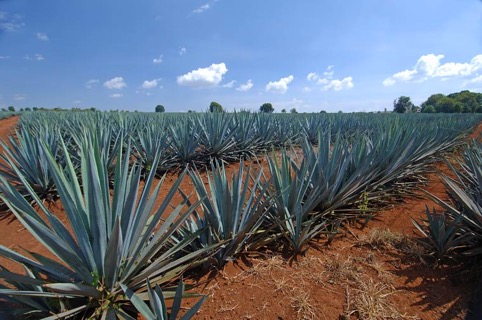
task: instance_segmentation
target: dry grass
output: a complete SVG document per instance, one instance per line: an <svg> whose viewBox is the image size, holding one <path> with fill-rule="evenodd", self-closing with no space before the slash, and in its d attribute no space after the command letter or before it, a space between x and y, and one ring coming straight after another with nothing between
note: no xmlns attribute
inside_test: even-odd
<svg viewBox="0 0 482 320"><path fill-rule="evenodd" d="M292 291L290 299L291 299L291 305L296 313L296 318L306 320L319 319L320 314L318 310L314 307L311 300L312 300L309 293L304 291L300 289L296 289Z"/></svg>
<svg viewBox="0 0 482 320"><path fill-rule="evenodd" d="M253 265L239 273L229 276L223 273L223 280L237 284L248 280L248 286L253 286L269 295L276 296L281 305L291 308L293 317L297 319L332 319L333 314L326 318L321 312L320 305L323 301L323 297L318 294L324 290L336 295L343 296L343 287L346 301L340 319L417 319L405 315L398 309L393 296L399 294L395 289L393 274L387 270L391 269L382 259L388 251L423 256L423 252L415 241L411 240L407 237L387 230L373 230L353 246L346 247L349 252L345 251L335 254L328 254L323 257L304 256L294 262L288 261L279 256L273 256L262 259L252 259ZM246 310L242 319L251 319L262 318L273 313L273 307L261 298L252 296L259 305L253 310ZM235 310L239 312L239 305L234 301L225 301L223 306L217 310L221 314L228 315ZM360 245L374 249L368 250L359 247Z"/></svg>
<svg viewBox="0 0 482 320"><path fill-rule="evenodd" d="M338 255L332 259L326 262L325 263L325 273L328 279L328 283L332 284L336 284L342 281L343 282L347 281L352 282L356 281L359 274L363 272L362 266L358 263L351 257L344 259L340 259Z"/></svg>
<svg viewBox="0 0 482 320"><path fill-rule="evenodd" d="M359 280L354 288L347 287L346 292L346 307L345 316L350 317L354 315L359 319L403 319L402 316L390 302L389 297L393 292L389 287L382 283L377 282L369 278Z"/></svg>
<svg viewBox="0 0 482 320"><path fill-rule="evenodd" d="M240 275L243 279L249 277L261 278L265 276L274 270L283 270L286 265L286 261L281 258L282 257L276 256L272 256L266 259L252 259L253 264L250 268L242 272Z"/></svg>
<svg viewBox="0 0 482 320"><path fill-rule="evenodd" d="M412 239L405 235L388 230L373 229L372 231L360 238L358 245L367 245L374 249L381 250L396 250L403 254L403 258L406 260L420 262L426 264L427 259L429 256L427 249L422 243L416 240Z"/></svg>
<svg viewBox="0 0 482 320"><path fill-rule="evenodd" d="M368 234L364 234L359 240L358 245L367 245L374 249L380 250L385 249L395 249L399 250L403 249L408 245L411 240L405 235L392 231L388 229L380 230L382 229L372 229Z"/></svg>

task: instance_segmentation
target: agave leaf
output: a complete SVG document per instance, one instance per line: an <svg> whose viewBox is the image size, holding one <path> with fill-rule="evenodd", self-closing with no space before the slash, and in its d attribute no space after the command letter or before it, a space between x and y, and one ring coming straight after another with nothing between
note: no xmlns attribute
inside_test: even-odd
<svg viewBox="0 0 482 320"><path fill-rule="evenodd" d="M53 267L48 265L42 264L39 263L21 255L10 249L0 245L0 255L13 261L24 264L31 268L42 271L50 275L59 280L68 281L72 279L71 276L73 274L66 274L54 266Z"/></svg>
<svg viewBox="0 0 482 320"><path fill-rule="evenodd" d="M43 287L48 289L56 293L60 293L64 294L84 296L91 297L98 299L101 297L101 293L94 287L89 285L78 284L72 283L48 283L43 285Z"/></svg>
<svg viewBox="0 0 482 320"><path fill-rule="evenodd" d="M117 216L113 232L107 244L104 266L105 284L106 288L111 288L114 286L114 282L117 280L120 269L120 265L122 258L123 241L122 232L120 226L120 218Z"/></svg>
<svg viewBox="0 0 482 320"><path fill-rule="evenodd" d="M167 307L165 303L165 299L161 288L157 285L155 286L154 290L153 290L148 278L147 283L147 285L149 298L153 311L155 314L157 319L168 319L167 311ZM181 283L182 279L181 281L178 283Z"/></svg>
<svg viewBox="0 0 482 320"><path fill-rule="evenodd" d="M15 273L9 271L4 269L0 269L0 278L5 279L9 282L15 282L24 284L28 284L38 286L45 284L46 282L40 279L33 278L29 276L25 276Z"/></svg>
<svg viewBox="0 0 482 320"><path fill-rule="evenodd" d="M59 313L48 317L43 318L43 320L50 320L65 319L73 317L79 314L87 309L88 307L87 305L83 305L76 308L71 309L64 312Z"/></svg>
<svg viewBox="0 0 482 320"><path fill-rule="evenodd" d="M152 312L146 303L140 298L130 289L125 285L121 283L120 285L126 296L132 303L141 314L149 320L154 319L156 319L156 315Z"/></svg>
<svg viewBox="0 0 482 320"><path fill-rule="evenodd" d="M202 296L185 314L179 319L182 320L188 320L194 317L197 313L200 308L206 299L206 296Z"/></svg>
<svg viewBox="0 0 482 320"><path fill-rule="evenodd" d="M3 295L12 296L31 297L35 297L56 298L62 298L60 297L70 298L76 296L81 296L77 294L62 293L58 292L50 292L28 291L23 291L11 289L0 289L0 296Z"/></svg>

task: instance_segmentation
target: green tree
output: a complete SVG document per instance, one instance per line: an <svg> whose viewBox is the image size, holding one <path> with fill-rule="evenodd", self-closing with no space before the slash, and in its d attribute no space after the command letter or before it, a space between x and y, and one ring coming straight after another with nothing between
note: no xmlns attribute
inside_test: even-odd
<svg viewBox="0 0 482 320"><path fill-rule="evenodd" d="M40 109L37 107L33 107L33 111L37 111Z"/></svg>
<svg viewBox="0 0 482 320"><path fill-rule="evenodd" d="M394 109L393 111L397 113L403 113L410 112L414 106L410 99L411 98L406 96L402 96L395 100L394 101Z"/></svg>
<svg viewBox="0 0 482 320"><path fill-rule="evenodd" d="M478 99L480 94L478 93L471 92L467 90L464 90L458 93L453 93L448 95L449 98L452 98L461 103L463 106L462 112L467 113L471 113L475 112L479 105L479 103Z"/></svg>
<svg viewBox="0 0 482 320"><path fill-rule="evenodd" d="M265 104L261 105L259 111L265 113L270 113L274 112L274 109L271 103L263 103Z"/></svg>
<svg viewBox="0 0 482 320"><path fill-rule="evenodd" d="M429 105L427 106L423 109L422 110L421 112L426 113L435 113L436 111L434 107L435 106Z"/></svg>
<svg viewBox="0 0 482 320"><path fill-rule="evenodd" d="M291 110L290 108L290 113L296 114L297 113L298 113L296 109L297 108L292 108Z"/></svg>
<svg viewBox="0 0 482 320"><path fill-rule="evenodd" d="M209 109L210 112L214 112L219 113L223 112L223 108L222 105L214 101L213 100L210 104Z"/></svg>
<svg viewBox="0 0 482 320"><path fill-rule="evenodd" d="M452 98L446 97L442 97L444 98L439 99L435 107L437 113L459 113L463 111L463 104Z"/></svg>
<svg viewBox="0 0 482 320"><path fill-rule="evenodd" d="M8 111L13 112L15 112L15 110L14 106L9 106L8 109Z"/></svg>
<svg viewBox="0 0 482 320"><path fill-rule="evenodd" d="M447 97L443 94L439 94L434 94L429 97L426 101L421 104L421 109L423 113L424 111L424 109L429 106L431 106L435 107L440 99Z"/></svg>
<svg viewBox="0 0 482 320"><path fill-rule="evenodd" d="M163 105L157 105L155 108L155 112L157 112L161 113L165 112L165 109Z"/></svg>
<svg viewBox="0 0 482 320"><path fill-rule="evenodd" d="M282 113L286 113L286 109L283 108L281 111Z"/></svg>

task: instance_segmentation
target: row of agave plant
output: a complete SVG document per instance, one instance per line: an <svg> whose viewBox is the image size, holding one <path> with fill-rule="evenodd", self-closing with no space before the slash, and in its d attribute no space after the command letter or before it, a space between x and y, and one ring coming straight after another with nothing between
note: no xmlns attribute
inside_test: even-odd
<svg viewBox="0 0 482 320"><path fill-rule="evenodd" d="M451 169L452 175L441 174L440 177L446 189L450 200L445 201L429 193L427 194L442 207L442 211L438 212L434 209L426 208L427 221L425 225L413 221L416 226L431 242L437 259L456 259L462 257L482 257L482 143L477 141L472 141L472 143L465 146L460 158L453 162L447 161L447 165Z"/></svg>
<svg viewBox="0 0 482 320"><path fill-rule="evenodd" d="M213 160L227 162L238 161L243 158L248 158L290 145L301 145L305 139L312 144L316 144L320 131L323 136L330 135L333 140L337 135L348 142L364 136L373 147L378 143L391 141L393 135L398 135L398 139L403 139L402 133L414 138L424 136L427 128L434 127L439 129L430 133L437 142L440 137L453 138L478 120L474 117L447 117L419 115L411 115L405 118L390 114L376 115L272 115L243 113L181 114L71 113L36 112L23 114L20 127L8 142L11 147L2 142L2 146L8 154L1 156L0 167L9 180L22 186L11 163L16 163L31 186L42 199L54 199L57 194L41 143L46 143L60 165L65 165L66 155L60 147L60 139L64 142L79 176L81 159L80 154L82 142L88 138L100 148L107 158L109 175L112 180L115 160L119 151L128 152L141 164L144 175L153 169L159 176L170 170L181 169L189 165L195 164L201 167ZM21 193L28 197L26 188Z"/></svg>
<svg viewBox="0 0 482 320"><path fill-rule="evenodd" d="M160 144L154 144L151 170L131 152L138 141L137 136L124 134L118 131L88 127L82 130L63 131L38 130L36 139L22 139L30 133L28 125L22 125L9 146L4 143L6 164L0 177L0 197L18 219L51 253L50 257L27 251L27 255L21 254L0 245L0 255L21 265L25 273L19 274L1 265L0 277L5 283L0 286L0 296L15 307L8 309L25 317L53 319L73 317L79 318L134 319L139 312L148 319L190 319L202 305L203 297L190 310L179 312L184 289L181 279L175 289L169 287L191 268L205 269L215 262L219 267L247 251L258 250L267 246L284 246L296 254L302 252L310 240L323 234L332 234L347 219L364 215L366 210L356 208L360 201L380 199L411 183L410 178L427 170L427 166L437 155L457 145L461 134L476 122L443 122L447 127L411 127L400 124L402 118L398 118L383 130L375 130L381 123L372 126L363 134L332 133L328 130L318 132L315 147L308 136L300 138L302 156L284 149L267 157L267 169L255 162L248 166L241 162L238 171L229 176L221 158L211 160L206 175L208 184L194 165L186 166L158 206L156 205L165 176L159 180L157 170L165 152ZM48 195L59 196L68 221L65 225L42 201L45 195L36 182L45 178L52 181ZM196 193L187 194L179 188L184 177L191 179ZM176 208L171 208L176 193L181 194L183 200ZM175 297L169 312L164 297Z"/></svg>
<svg viewBox="0 0 482 320"><path fill-rule="evenodd" d="M469 305L466 319L480 319L482 315L482 279L480 275L482 264L482 144L479 139L464 147L460 157L451 162L446 162L451 172L447 174L440 173L440 178L445 187L449 200L443 200L427 192L428 196L442 207L440 211L433 209L426 208L426 214L427 220L422 223L413 220L414 224L423 235L428 239L437 262L446 262L447 260L460 264L466 274L479 275L478 285L473 293L473 297Z"/></svg>

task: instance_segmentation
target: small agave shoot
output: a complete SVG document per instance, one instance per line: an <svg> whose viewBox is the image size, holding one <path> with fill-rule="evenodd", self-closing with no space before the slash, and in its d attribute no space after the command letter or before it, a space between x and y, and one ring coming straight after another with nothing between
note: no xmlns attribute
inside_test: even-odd
<svg viewBox="0 0 482 320"><path fill-rule="evenodd" d="M200 203L187 206L185 202L177 207L168 216L166 211L185 173L180 175L158 209L154 207L163 179L155 186L154 171L146 178L144 187L140 188L141 169L137 164L129 165L130 154L123 155L119 152L115 165L113 190L109 189L108 162L106 153L101 151L92 141L86 140L81 147L81 177L77 178L74 166L67 155L65 167L58 166L53 154L44 146L50 168L70 226L65 225L51 212L42 203L23 175L18 175L38 207L39 214L5 177L0 177L0 196L27 230L58 259L53 260L36 253L30 253L31 259L4 246L0 246L0 255L23 266L25 274L16 274L0 266L0 278L7 286L0 286L0 297L16 306L7 312L24 317L52 319L72 317L86 319L135 319L140 299L148 300L147 279L154 286L162 286L176 278L187 268L201 263L213 251L209 247L178 257L177 253L196 238L196 234L187 237L175 245L171 244L171 236ZM64 152L68 155L65 144L61 141Z"/></svg>

